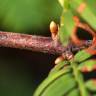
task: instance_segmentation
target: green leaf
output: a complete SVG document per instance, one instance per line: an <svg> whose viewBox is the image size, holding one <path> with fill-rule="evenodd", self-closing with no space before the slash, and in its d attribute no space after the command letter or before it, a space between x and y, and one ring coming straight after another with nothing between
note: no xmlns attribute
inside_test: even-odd
<svg viewBox="0 0 96 96"><path fill-rule="evenodd" d="M59 32L60 41L61 41L64 46L68 44L69 40L69 33L68 35L66 28L65 30L65 26L61 26Z"/></svg>
<svg viewBox="0 0 96 96"><path fill-rule="evenodd" d="M96 92L96 80L94 79L90 80L89 79L86 83L86 87L89 88L87 89L93 92Z"/></svg>
<svg viewBox="0 0 96 96"><path fill-rule="evenodd" d="M50 76L63 69L64 70L66 71L71 68L68 66L69 62L68 61L64 61L56 65L55 66L50 72L48 76ZM66 67L67 67L67 68L66 69Z"/></svg>
<svg viewBox="0 0 96 96"><path fill-rule="evenodd" d="M74 61L81 62L87 59L92 56L92 55L88 53L84 50L83 50L81 51L80 51L76 54L74 58L76 60Z"/></svg>
<svg viewBox="0 0 96 96"><path fill-rule="evenodd" d="M74 81L74 79L71 78L71 76L66 75L59 78L58 78L59 79L49 86L42 95L42 96L46 96L47 95L47 96L62 96L62 95L65 95L68 91L72 90L76 86L76 82ZM58 87L56 88L56 87ZM67 86L67 87L66 86ZM66 88L65 87L66 87Z"/></svg>
<svg viewBox="0 0 96 96"><path fill-rule="evenodd" d="M94 13L94 8L92 3L90 2L93 2L95 4L96 1L94 0L89 0L91 1L85 0L87 1L83 0L72 0L72 2L70 4L71 8L81 16L85 21L91 25L91 28L92 26L95 30L96 28L96 10ZM80 6L82 3L85 7L84 8L83 10L82 8L82 12L78 12L77 10ZM88 2L88 3L87 4L87 2ZM84 4L85 4L86 5L84 5Z"/></svg>
<svg viewBox="0 0 96 96"><path fill-rule="evenodd" d="M58 0L61 6L63 7L64 1L65 0Z"/></svg>
<svg viewBox="0 0 96 96"><path fill-rule="evenodd" d="M80 91L80 96L89 96L89 94L86 89L84 83L83 77L81 73L78 69L78 63L76 61L75 63L73 59L73 62L71 59L71 66L73 70L73 73L71 74L74 74L74 77L77 82L78 86L78 88Z"/></svg>
<svg viewBox="0 0 96 96"><path fill-rule="evenodd" d="M39 85L39 87L34 95L35 96L62 96L75 87L76 87L76 82L75 82L73 77L72 79L72 75L70 73L66 73L62 71L60 72L57 73L59 74L54 74L54 76L51 76L46 79L41 85L40 87Z"/></svg>
<svg viewBox="0 0 96 96"><path fill-rule="evenodd" d="M96 67L96 60L89 59L91 60L87 60L79 64L78 69L81 70L84 68L88 68L86 69L89 73L90 72L96 68L93 67Z"/></svg>
<svg viewBox="0 0 96 96"><path fill-rule="evenodd" d="M72 91L67 94L67 96L80 96L80 93L78 89L74 88Z"/></svg>
<svg viewBox="0 0 96 96"><path fill-rule="evenodd" d="M72 32L74 29L75 24L73 19L73 15L71 11L69 10L63 10L63 13L62 13L60 26L59 35L61 41L63 45L67 45L69 41L70 36L72 33Z"/></svg>
<svg viewBox="0 0 96 96"><path fill-rule="evenodd" d="M85 86L83 82L83 79L81 73L80 73L75 65L77 64L73 62L72 62L71 66L73 66L71 70L69 67L65 67L65 69L61 68L65 66L61 66L59 64L57 68L57 66L54 68L52 68L56 70L54 72L49 74L49 75L38 88L34 95L35 96L68 96L66 95L71 96L71 95L75 96L74 94L76 94L76 96L85 96L89 96L86 90ZM62 65L64 65L63 63ZM73 72L72 70L73 68ZM77 93L74 93L75 92Z"/></svg>

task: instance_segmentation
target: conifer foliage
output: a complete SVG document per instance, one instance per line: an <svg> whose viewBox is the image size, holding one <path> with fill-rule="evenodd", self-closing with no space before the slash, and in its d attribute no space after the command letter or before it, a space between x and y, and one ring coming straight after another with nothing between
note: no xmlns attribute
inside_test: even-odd
<svg viewBox="0 0 96 96"><path fill-rule="evenodd" d="M60 24L58 32L60 40L61 41L63 46L67 46L70 43L77 45L78 47L81 46L83 47L83 44L86 43L86 44L86 48L79 50L75 52L70 49L72 52L74 56L69 60L66 59L62 61L56 65L54 67L49 73L48 77L44 80L42 84L39 86L34 94L34 96L96 96L96 56L96 30L96 7L96 1L94 0L59 0L60 5L61 3L62 9L62 13L60 21ZM89 44L90 42L90 46L87 46L88 43Z"/></svg>

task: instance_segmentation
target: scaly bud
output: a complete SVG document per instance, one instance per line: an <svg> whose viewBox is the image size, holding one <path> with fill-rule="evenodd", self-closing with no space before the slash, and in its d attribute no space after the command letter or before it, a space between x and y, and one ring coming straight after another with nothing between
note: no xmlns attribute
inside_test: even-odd
<svg viewBox="0 0 96 96"><path fill-rule="evenodd" d="M50 26L50 30L52 37L53 41L56 36L58 32L58 25L53 21L51 21Z"/></svg>
<svg viewBox="0 0 96 96"><path fill-rule="evenodd" d="M57 64L63 61L65 59L61 56L59 57L55 60L55 64Z"/></svg>
<svg viewBox="0 0 96 96"><path fill-rule="evenodd" d="M50 26L50 32L53 33L57 33L58 31L58 25L53 21L51 21Z"/></svg>

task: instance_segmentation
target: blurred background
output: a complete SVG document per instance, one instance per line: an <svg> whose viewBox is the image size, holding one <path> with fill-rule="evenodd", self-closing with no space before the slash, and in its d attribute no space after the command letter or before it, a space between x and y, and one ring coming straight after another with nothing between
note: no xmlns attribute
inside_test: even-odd
<svg viewBox="0 0 96 96"><path fill-rule="evenodd" d="M50 70L54 65L54 61L57 56L41 53L37 52L33 52L25 50L14 49L10 48L6 48L0 47L0 96L32 96L33 93L37 87L42 81L42 80L46 78ZM14 0L0 0L0 30L5 31L9 31L22 33L29 34L37 35L50 36L49 27L50 22L53 20L59 23L59 21L62 9L61 8L57 0Z"/></svg>

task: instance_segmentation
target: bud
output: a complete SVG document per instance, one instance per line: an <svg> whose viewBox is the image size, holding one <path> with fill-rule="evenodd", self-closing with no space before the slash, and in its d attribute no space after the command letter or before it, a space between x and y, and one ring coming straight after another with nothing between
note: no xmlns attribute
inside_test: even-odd
<svg viewBox="0 0 96 96"><path fill-rule="evenodd" d="M61 56L59 57L55 60L55 64L57 64L63 61L65 59Z"/></svg>
<svg viewBox="0 0 96 96"><path fill-rule="evenodd" d="M67 60L71 60L73 58L73 54L69 51L65 52L67 53L62 53L62 57Z"/></svg>
<svg viewBox="0 0 96 96"><path fill-rule="evenodd" d="M53 21L51 21L50 26L50 31L52 36L51 36L53 40L54 40L58 32L58 25Z"/></svg>
<svg viewBox="0 0 96 96"><path fill-rule="evenodd" d="M50 26L50 32L52 33L56 33L57 35L58 29L58 25L53 21L51 21Z"/></svg>

